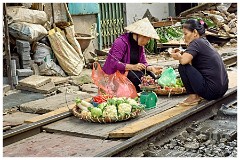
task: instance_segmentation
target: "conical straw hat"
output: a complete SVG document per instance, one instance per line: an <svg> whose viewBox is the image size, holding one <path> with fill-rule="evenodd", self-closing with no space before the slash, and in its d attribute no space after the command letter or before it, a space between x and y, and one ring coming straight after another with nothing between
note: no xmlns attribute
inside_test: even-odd
<svg viewBox="0 0 240 160"><path fill-rule="evenodd" d="M134 23L129 25L130 26L125 27L125 29L131 32L141 35L152 38L159 40L159 37L157 33L152 25L148 19L149 18L146 18L142 19Z"/></svg>

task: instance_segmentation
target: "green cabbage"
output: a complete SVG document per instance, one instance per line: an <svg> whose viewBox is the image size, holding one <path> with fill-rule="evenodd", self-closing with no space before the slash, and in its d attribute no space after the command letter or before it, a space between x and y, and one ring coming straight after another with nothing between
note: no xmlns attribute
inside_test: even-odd
<svg viewBox="0 0 240 160"><path fill-rule="evenodd" d="M91 113L92 117L98 117L102 116L102 110L99 108L95 107L91 109Z"/></svg>

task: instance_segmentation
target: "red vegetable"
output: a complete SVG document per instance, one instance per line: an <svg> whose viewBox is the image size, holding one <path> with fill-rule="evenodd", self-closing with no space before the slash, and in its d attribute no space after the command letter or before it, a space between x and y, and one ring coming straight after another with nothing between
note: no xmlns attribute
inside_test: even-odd
<svg viewBox="0 0 240 160"><path fill-rule="evenodd" d="M97 96L96 96L92 98L94 102L101 103L108 101L106 100L108 99L113 97L114 96L106 95L99 95Z"/></svg>

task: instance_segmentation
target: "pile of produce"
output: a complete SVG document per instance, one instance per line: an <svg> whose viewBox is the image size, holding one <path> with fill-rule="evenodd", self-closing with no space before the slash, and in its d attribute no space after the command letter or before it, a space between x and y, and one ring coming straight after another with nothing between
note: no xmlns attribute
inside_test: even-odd
<svg viewBox="0 0 240 160"><path fill-rule="evenodd" d="M150 76L149 75L145 76L142 76L141 78L141 82L142 86L146 86L153 85L155 84L155 80Z"/></svg>
<svg viewBox="0 0 240 160"><path fill-rule="evenodd" d="M166 43L170 41L171 40L175 40L180 41L178 40L183 39L183 34L182 29L179 25L178 27L172 26L163 26L165 27L160 27L156 29L157 34L158 34L160 39L159 42L162 43Z"/></svg>
<svg viewBox="0 0 240 160"><path fill-rule="evenodd" d="M138 103L138 98L133 99L124 97L118 98L115 97L111 98L108 96L107 100L105 102L99 103L95 108L93 104L84 100L82 100L78 98L76 100L76 108L75 113L78 112L78 116L82 119L94 122L106 123L107 122L113 122L125 120L127 119L136 117L144 108L144 106ZM97 96L92 99L96 101L96 97L103 97L101 96Z"/></svg>
<svg viewBox="0 0 240 160"><path fill-rule="evenodd" d="M143 76L142 78L141 76L142 83L141 81L140 88L143 90L152 90L157 94L161 95L165 95L170 93L175 94L181 94L186 92L185 88L181 79L182 78L176 78L176 82L175 84L167 85L161 85L150 76Z"/></svg>

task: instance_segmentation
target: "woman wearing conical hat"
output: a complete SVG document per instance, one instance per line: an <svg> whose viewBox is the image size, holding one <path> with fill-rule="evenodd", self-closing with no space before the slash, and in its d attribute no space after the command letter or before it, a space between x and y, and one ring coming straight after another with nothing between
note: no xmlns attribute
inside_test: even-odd
<svg viewBox="0 0 240 160"><path fill-rule="evenodd" d="M138 21L124 28L129 32L123 34L116 39L113 44L110 50L107 58L105 63L103 67L103 71L107 74L112 74L119 70L123 74L128 71L127 75L128 79L132 82L138 91L140 91L139 85L141 82L141 78L145 73L146 68L146 73L155 79L155 74L160 74L162 70L162 67L153 66L149 66L146 60L145 52L144 47L148 42L151 38L160 39L152 25L147 17L143 19Z"/></svg>

